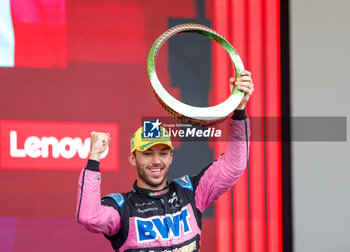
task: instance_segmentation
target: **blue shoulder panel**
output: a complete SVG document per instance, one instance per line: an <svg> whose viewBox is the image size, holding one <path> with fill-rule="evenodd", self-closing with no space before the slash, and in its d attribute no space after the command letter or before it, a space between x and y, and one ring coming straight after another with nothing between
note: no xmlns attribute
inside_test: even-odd
<svg viewBox="0 0 350 252"><path fill-rule="evenodd" d="M111 198L117 203L119 207L123 207L122 206L125 202L124 196L120 193L113 193L109 194L105 196L104 197L104 198L107 197Z"/></svg>
<svg viewBox="0 0 350 252"><path fill-rule="evenodd" d="M175 182L181 187L185 189L189 189L189 190L193 191L193 186L189 175L185 175L185 176L175 179L174 182Z"/></svg>

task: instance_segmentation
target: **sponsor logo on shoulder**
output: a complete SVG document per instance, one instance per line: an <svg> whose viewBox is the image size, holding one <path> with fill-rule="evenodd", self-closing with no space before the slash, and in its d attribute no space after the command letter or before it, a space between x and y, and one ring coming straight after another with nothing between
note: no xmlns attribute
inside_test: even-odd
<svg viewBox="0 0 350 252"><path fill-rule="evenodd" d="M185 176L178 178L174 180L180 187L188 189L193 190L192 182L191 181L189 175L185 175Z"/></svg>

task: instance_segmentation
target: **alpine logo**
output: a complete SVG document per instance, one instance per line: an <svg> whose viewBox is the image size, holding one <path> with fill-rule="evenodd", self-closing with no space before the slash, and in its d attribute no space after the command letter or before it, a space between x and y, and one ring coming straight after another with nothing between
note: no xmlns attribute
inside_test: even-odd
<svg viewBox="0 0 350 252"><path fill-rule="evenodd" d="M180 212L173 214L169 214L165 216L160 216L149 218L135 218L136 231L138 243L149 242L159 240L169 240L175 238L180 238L182 233L187 234L192 232L189 221L190 216L187 207L184 207Z"/></svg>
<svg viewBox="0 0 350 252"><path fill-rule="evenodd" d="M1 139L0 146L0 169L24 169L47 170L81 170L89 154L90 148L90 137L91 131L110 132L112 140L108 148L103 154L104 161L101 170L111 170L116 171L118 168L118 125L110 123L92 123L70 122L44 122L22 121L0 121L0 135Z"/></svg>
<svg viewBox="0 0 350 252"><path fill-rule="evenodd" d="M178 198L175 191L172 196L168 201L169 204L173 204L174 202L178 201Z"/></svg>

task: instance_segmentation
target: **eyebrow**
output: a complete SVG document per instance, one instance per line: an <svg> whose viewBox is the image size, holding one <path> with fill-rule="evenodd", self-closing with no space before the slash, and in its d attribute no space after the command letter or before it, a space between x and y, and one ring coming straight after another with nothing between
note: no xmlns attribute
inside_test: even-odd
<svg viewBox="0 0 350 252"><path fill-rule="evenodd" d="M170 150L170 148L169 147L165 147L160 150L161 151ZM150 148L145 151L154 151L151 146Z"/></svg>

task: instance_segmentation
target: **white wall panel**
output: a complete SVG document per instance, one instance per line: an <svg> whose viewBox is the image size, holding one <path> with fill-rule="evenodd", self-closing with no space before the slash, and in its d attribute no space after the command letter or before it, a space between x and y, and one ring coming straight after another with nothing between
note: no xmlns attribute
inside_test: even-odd
<svg viewBox="0 0 350 252"><path fill-rule="evenodd" d="M350 0L290 0L291 56L291 116L345 116L349 118L350 112L350 49ZM350 144L348 138L346 142L292 142L293 217L294 251L299 252L315 251L320 252L341 252L350 251ZM292 134L297 135L300 129L292 129ZM349 132L349 125L346 130Z"/></svg>

